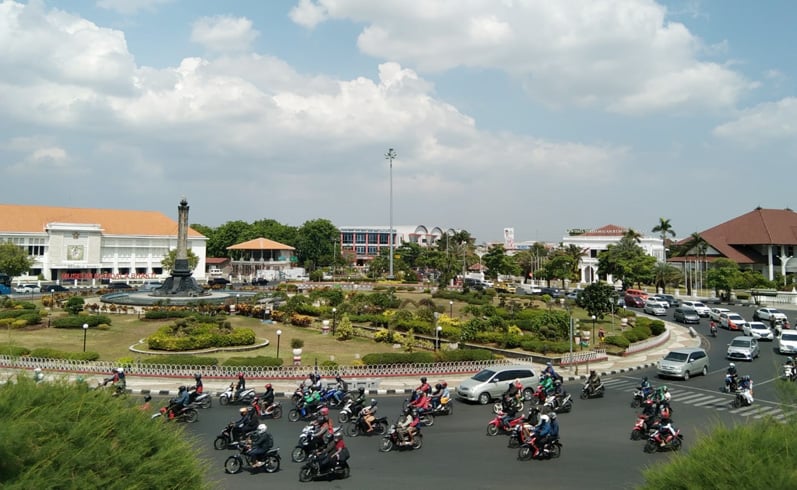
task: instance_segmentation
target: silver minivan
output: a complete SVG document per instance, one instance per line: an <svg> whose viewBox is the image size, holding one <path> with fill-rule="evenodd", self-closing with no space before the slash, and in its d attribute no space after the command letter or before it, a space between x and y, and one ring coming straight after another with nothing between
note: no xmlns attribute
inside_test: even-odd
<svg viewBox="0 0 797 490"><path fill-rule="evenodd" d="M709 358L705 350L701 348L683 348L670 351L657 365L657 373L661 376L666 376L680 378L687 380L693 375L699 374L706 375L709 369Z"/></svg>
<svg viewBox="0 0 797 490"><path fill-rule="evenodd" d="M482 404L487 404L494 399L499 398L508 388L510 384L517 378L524 387L523 391L524 399L529 400L533 397L534 385L537 381L533 369L526 366L497 366L484 369L464 381L457 387L456 392L457 397L470 401L476 401Z"/></svg>

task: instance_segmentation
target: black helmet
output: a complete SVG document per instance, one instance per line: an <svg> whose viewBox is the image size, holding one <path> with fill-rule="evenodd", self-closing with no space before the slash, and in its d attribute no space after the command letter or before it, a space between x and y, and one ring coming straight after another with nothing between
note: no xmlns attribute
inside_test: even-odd
<svg viewBox="0 0 797 490"><path fill-rule="evenodd" d="M420 379L421 383L425 383L427 382L427 378L425 377L421 377Z"/></svg>
<svg viewBox="0 0 797 490"><path fill-rule="evenodd" d="M179 392L182 392L187 390L186 386L180 386L179 388Z"/></svg>
<svg viewBox="0 0 797 490"><path fill-rule="evenodd" d="M197 380L201 379L201 374L199 373L195 373L194 376L195 379Z"/></svg>
<svg viewBox="0 0 797 490"><path fill-rule="evenodd" d="M364 387L359 387L358 390L359 394L363 395L365 391Z"/></svg>
<svg viewBox="0 0 797 490"><path fill-rule="evenodd" d="M370 404L372 407L377 405L377 400L375 399L371 399Z"/></svg>
<svg viewBox="0 0 797 490"><path fill-rule="evenodd" d="M151 397L152 398L148 393L146 396L145 394L144 401L147 402L151 401Z"/></svg>
<svg viewBox="0 0 797 490"><path fill-rule="evenodd" d="M435 389L438 390L442 390L443 386L439 383L435 385Z"/></svg>
<svg viewBox="0 0 797 490"><path fill-rule="evenodd" d="M323 424L326 420L324 416L319 414L316 418L316 420L319 424Z"/></svg>

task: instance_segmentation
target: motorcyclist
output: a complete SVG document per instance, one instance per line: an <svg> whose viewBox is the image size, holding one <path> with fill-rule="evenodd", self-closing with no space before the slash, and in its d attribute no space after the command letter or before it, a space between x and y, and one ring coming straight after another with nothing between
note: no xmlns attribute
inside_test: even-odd
<svg viewBox="0 0 797 490"><path fill-rule="evenodd" d="M664 446L672 440L676 433L676 430L672 423L669 410L663 410L661 414L661 419L660 424L658 430L658 438L660 446Z"/></svg>
<svg viewBox="0 0 797 490"><path fill-rule="evenodd" d="M554 441L558 440L559 436L559 425L558 418L555 412L551 412L549 415L550 421L550 432L548 438L549 441Z"/></svg>
<svg viewBox="0 0 797 490"><path fill-rule="evenodd" d="M545 373L540 376L540 384L544 393L547 395L545 396L552 394L554 391L554 381L553 377Z"/></svg>
<svg viewBox="0 0 797 490"><path fill-rule="evenodd" d="M649 381L647 376L642 378L639 388L642 392L644 398L648 398L652 395L653 391L653 387Z"/></svg>
<svg viewBox="0 0 797 490"><path fill-rule="evenodd" d="M745 375L741 380L739 384L739 389L741 396L743 396L747 403L747 405L751 405L754 401L753 394L752 395L753 387L753 383L749 375Z"/></svg>
<svg viewBox="0 0 797 490"><path fill-rule="evenodd" d="M717 331L717 325L715 321L711 319L710 324L710 332L712 335L716 335Z"/></svg>
<svg viewBox="0 0 797 490"><path fill-rule="evenodd" d="M180 386L176 397L170 400L167 412L170 418L173 418L185 408L189 403L189 396L188 391L186 386Z"/></svg>
<svg viewBox="0 0 797 490"><path fill-rule="evenodd" d="M365 391L364 387L359 387L352 401L351 410L351 414L357 414L361 411L364 406L366 398L365 395Z"/></svg>
<svg viewBox="0 0 797 490"><path fill-rule="evenodd" d="M431 409L431 403L430 398L426 393L422 391L417 391L413 401L412 400L409 404L410 407L415 408L421 411L425 411Z"/></svg>
<svg viewBox="0 0 797 490"><path fill-rule="evenodd" d="M543 369L543 373L549 375L555 380L563 381L563 377L557 373L556 372L551 361L548 361L544 370Z"/></svg>
<svg viewBox="0 0 797 490"><path fill-rule="evenodd" d="M367 432L372 432L373 428L372 424L375 419L375 414L378 408L377 406L377 402L375 399L371 399L370 404L361 410L360 415L367 426Z"/></svg>
<svg viewBox="0 0 797 490"><path fill-rule="evenodd" d="M442 392L440 398L440 400L441 404L445 405L445 404L450 402L451 394L450 396L450 391L448 388L447 382L443 381L442 380L441 386L442 384Z"/></svg>
<svg viewBox="0 0 797 490"><path fill-rule="evenodd" d="M663 385L656 390L653 396L653 400L660 411L666 408L666 409L670 410L671 395L666 385Z"/></svg>
<svg viewBox="0 0 797 490"><path fill-rule="evenodd" d="M333 396L335 399L337 404L340 404L344 395L348 392L348 385L339 375L335 377L337 384L334 391Z"/></svg>
<svg viewBox="0 0 797 490"><path fill-rule="evenodd" d="M532 457L536 457L542 450L550 434L551 427L550 424L550 418L547 413L543 413L540 417L538 424L532 429L532 432L535 437L534 450Z"/></svg>
<svg viewBox="0 0 797 490"><path fill-rule="evenodd" d="M554 383L553 391L548 398L552 400L552 408L556 409L560 406L562 401L566 394L566 391L561 381L558 378ZM546 399L547 404L548 399Z"/></svg>
<svg viewBox="0 0 797 490"><path fill-rule="evenodd" d="M311 382L310 386L311 390L318 391L320 392L322 389L322 382L321 377L319 374L315 373L311 373L310 376Z"/></svg>
<svg viewBox="0 0 797 490"><path fill-rule="evenodd" d="M262 466L266 463L259 458L266 454L273 446L273 438L268 432L266 424L261 424L257 426L256 431L251 440L251 447L247 453L256 462L251 466L254 468Z"/></svg>
<svg viewBox="0 0 797 490"><path fill-rule="evenodd" d="M194 374L195 384L189 392L189 398L190 396L189 402L194 402L198 396L203 393L203 384L201 374L197 373Z"/></svg>
<svg viewBox="0 0 797 490"><path fill-rule="evenodd" d="M123 392L126 388L126 382L122 368L114 368L111 372L111 376L103 380L103 387L110 383L115 387L115 392L119 393Z"/></svg>
<svg viewBox="0 0 797 490"><path fill-rule="evenodd" d="M312 436L317 440L318 444L317 447L322 447L326 445L327 441L327 436L333 432L330 429L329 418L319 413L313 423L315 430Z"/></svg>
<svg viewBox="0 0 797 490"><path fill-rule="evenodd" d="M725 381L725 385L728 392L734 392L738 387L738 372L736 367L734 363L729 363L728 367L726 371Z"/></svg>
<svg viewBox="0 0 797 490"><path fill-rule="evenodd" d="M246 384L244 375L241 371L237 373L238 380L235 386L235 389L233 393L233 401L235 401L239 398L241 394L246 388Z"/></svg>
<svg viewBox="0 0 797 490"><path fill-rule="evenodd" d="M596 393L602 386L601 378L600 377L595 370L591 370L589 376L587 380L587 389L590 394Z"/></svg>
<svg viewBox="0 0 797 490"><path fill-rule="evenodd" d="M418 423L418 419L417 412L410 407L407 407L403 412L402 416L397 424L397 430L402 441L406 441L411 446L414 442L414 436L417 430L416 427Z"/></svg>
<svg viewBox="0 0 797 490"><path fill-rule="evenodd" d="M139 410L147 412L151 409L151 405L150 403L152 398L151 395L147 394L144 398L144 403L138 407L140 409Z"/></svg>
<svg viewBox="0 0 797 490"><path fill-rule="evenodd" d="M316 390L311 389L305 396L303 400L305 410L307 414L311 414L315 412L318 406L321 402L321 398L320 393Z"/></svg>
<svg viewBox="0 0 797 490"><path fill-rule="evenodd" d="M440 404L440 400L442 396L443 387L441 383L438 382L434 387L434 389L430 396L430 399L432 408L437 408Z"/></svg>
<svg viewBox="0 0 797 490"><path fill-rule="evenodd" d="M339 430L334 433L333 443L327 454L330 463L337 464L345 463L349 458L349 451L344 442L342 433ZM323 464L322 466L322 472L323 470Z"/></svg>
<svg viewBox="0 0 797 490"><path fill-rule="evenodd" d="M645 425L649 431L652 428L657 426L659 422L659 412L656 408L656 404L651 400L649 399L643 402L642 409L642 414L645 418Z"/></svg>
<svg viewBox="0 0 797 490"><path fill-rule="evenodd" d="M271 383L266 383L268 384L264 385L265 391L261 396L262 403L265 408L265 413L270 413L271 408L274 403L275 394Z"/></svg>
<svg viewBox="0 0 797 490"><path fill-rule="evenodd" d="M241 438L246 434L255 430L258 426L258 422L251 411L246 406L239 409L240 418L232 424L231 437L233 440L237 440Z"/></svg>
<svg viewBox="0 0 797 490"><path fill-rule="evenodd" d="M521 391L523 387L519 380L517 377L514 381L509 384L505 393L504 394L511 397L517 397Z"/></svg>
<svg viewBox="0 0 797 490"><path fill-rule="evenodd" d="M501 420L502 427L507 431L510 427L510 423L512 419L514 419L518 411L518 405L516 399L505 395L502 398L502 411L504 415Z"/></svg>

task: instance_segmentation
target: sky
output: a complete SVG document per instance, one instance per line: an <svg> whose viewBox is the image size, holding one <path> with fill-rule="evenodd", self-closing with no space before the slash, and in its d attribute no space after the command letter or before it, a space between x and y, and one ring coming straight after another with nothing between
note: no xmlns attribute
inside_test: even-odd
<svg viewBox="0 0 797 490"><path fill-rule="evenodd" d="M0 0L0 203L159 211L176 218L178 202L185 195L191 207L190 222L215 227L229 221L271 219L292 226L324 218L339 226L389 225L392 183L392 224L467 229L479 243L503 240L503 228L515 229L515 241L561 241L568 229L618 225L649 234L660 218L668 218L679 238L706 229L757 208L792 208L797 140L797 29L797 2L724 0L567 0L238 0L232 3L206 0ZM397 153L391 164L385 155L391 147Z"/></svg>

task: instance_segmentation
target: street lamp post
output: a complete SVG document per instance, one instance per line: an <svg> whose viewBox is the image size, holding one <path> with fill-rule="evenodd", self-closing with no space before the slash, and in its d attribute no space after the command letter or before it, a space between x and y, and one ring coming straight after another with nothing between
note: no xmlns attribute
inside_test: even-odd
<svg viewBox="0 0 797 490"><path fill-rule="evenodd" d="M337 309L333 307L332 309L333 315L333 320L332 333L333 337L334 337L336 329L336 317Z"/></svg>
<svg viewBox="0 0 797 490"><path fill-rule="evenodd" d="M450 317L453 318L453 300L449 301L450 311Z"/></svg>
<svg viewBox="0 0 797 490"><path fill-rule="evenodd" d="M437 325L436 330L436 334L435 351L439 349L440 347L440 337L442 330L442 326Z"/></svg>
<svg viewBox="0 0 797 490"><path fill-rule="evenodd" d="M592 319L592 329L591 342L594 346L595 342L594 343L595 336L595 331L596 319L596 315L593 314L591 317Z"/></svg>
<svg viewBox="0 0 797 490"><path fill-rule="evenodd" d="M394 245L393 222L393 185L392 176L393 160L397 157L397 153L393 148L389 148L388 152L385 154L385 158L389 161L389 174L390 180L389 201L389 272L388 279L394 279Z"/></svg>
<svg viewBox="0 0 797 490"><path fill-rule="evenodd" d="M277 340L276 357L279 358L280 340L280 336L281 338L282 331L278 329L277 331L276 329Z"/></svg>
<svg viewBox="0 0 797 490"><path fill-rule="evenodd" d="M83 352L86 352L86 345L87 331L89 327L90 326L86 323L85 322L82 326L84 334L83 343Z"/></svg>

